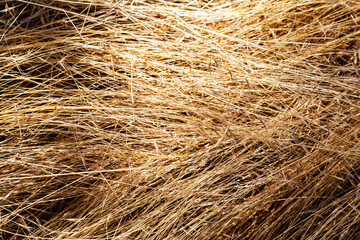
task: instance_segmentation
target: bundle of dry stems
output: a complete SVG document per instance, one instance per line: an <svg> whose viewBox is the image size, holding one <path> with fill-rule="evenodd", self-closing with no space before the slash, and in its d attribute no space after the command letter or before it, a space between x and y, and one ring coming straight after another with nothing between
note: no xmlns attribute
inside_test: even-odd
<svg viewBox="0 0 360 240"><path fill-rule="evenodd" d="M360 27L360 4L358 0L336 0L320 1L298 0L236 0L232 1L168 0L1 0L0 8L0 239L7 239L307 239L360 239Z"/></svg>

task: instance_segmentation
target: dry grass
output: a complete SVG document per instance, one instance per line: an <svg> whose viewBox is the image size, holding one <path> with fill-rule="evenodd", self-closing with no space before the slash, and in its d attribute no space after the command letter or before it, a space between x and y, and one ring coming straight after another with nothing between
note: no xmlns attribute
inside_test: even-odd
<svg viewBox="0 0 360 240"><path fill-rule="evenodd" d="M305 0L168 1L156 0L133 1L107 0L1 0L0 8L0 239L7 239L322 239L360 239L360 80L359 76L360 34L360 5L358 0L309 1Z"/></svg>

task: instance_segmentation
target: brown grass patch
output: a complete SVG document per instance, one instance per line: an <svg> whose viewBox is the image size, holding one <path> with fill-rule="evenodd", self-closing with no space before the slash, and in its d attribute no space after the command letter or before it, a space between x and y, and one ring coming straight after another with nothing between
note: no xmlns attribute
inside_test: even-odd
<svg viewBox="0 0 360 240"><path fill-rule="evenodd" d="M360 3L356 0L307 1L303 0L172 1L56 0L4 0L0 7L0 239L287 239L359 239L360 209L360 82L359 78L360 32Z"/></svg>

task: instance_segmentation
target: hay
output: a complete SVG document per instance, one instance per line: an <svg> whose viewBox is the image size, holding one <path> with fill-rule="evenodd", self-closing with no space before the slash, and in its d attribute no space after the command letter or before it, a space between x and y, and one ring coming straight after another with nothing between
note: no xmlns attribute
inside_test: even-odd
<svg viewBox="0 0 360 240"><path fill-rule="evenodd" d="M360 209L360 91L359 69L360 41L360 3L356 0L307 1L303 0L172 1L38 0L4 0L0 5L0 234L2 239L281 239L359 239Z"/></svg>

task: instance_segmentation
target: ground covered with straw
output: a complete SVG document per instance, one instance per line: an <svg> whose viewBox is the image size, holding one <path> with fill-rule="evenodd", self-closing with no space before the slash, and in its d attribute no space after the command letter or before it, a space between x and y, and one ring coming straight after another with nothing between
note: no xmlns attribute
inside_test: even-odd
<svg viewBox="0 0 360 240"><path fill-rule="evenodd" d="M0 239L172 239L360 239L360 2L356 0L311 1L307 0L210 0L167 0L2 0L0 4Z"/></svg>

